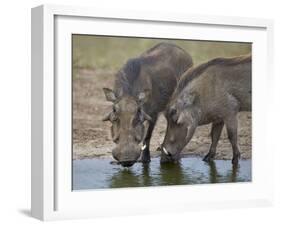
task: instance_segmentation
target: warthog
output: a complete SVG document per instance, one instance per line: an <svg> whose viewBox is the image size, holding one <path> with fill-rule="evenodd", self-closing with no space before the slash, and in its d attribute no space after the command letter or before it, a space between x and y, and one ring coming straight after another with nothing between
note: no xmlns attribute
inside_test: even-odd
<svg viewBox="0 0 281 226"><path fill-rule="evenodd" d="M126 64L119 70L115 76L115 82L113 90L104 87L104 92L107 100L113 102L112 111L105 115L103 120L112 122L111 133L113 140L117 145L112 152L113 157L123 166L128 167L132 166L141 156L141 161L145 163L150 162L149 142L159 113L164 110L177 84L179 78L183 72L193 65L192 57L182 49L173 44L165 43L161 43L148 50L138 57L133 59L128 60Z"/></svg>
<svg viewBox="0 0 281 226"><path fill-rule="evenodd" d="M161 146L161 162L174 161L178 161L180 157L180 153L185 146L189 143L195 131L197 126L212 123L211 136L212 142L208 153L203 159L208 162L214 159L216 151L216 147L225 123L227 132L233 151L233 156L232 163L237 164L240 157L239 147L237 140L237 128L238 124L237 117L238 112L243 111L251 111L251 67L252 59L250 55L231 58L217 58L193 68L188 69L181 78L177 87L165 112L168 123L167 129L163 144Z"/></svg>

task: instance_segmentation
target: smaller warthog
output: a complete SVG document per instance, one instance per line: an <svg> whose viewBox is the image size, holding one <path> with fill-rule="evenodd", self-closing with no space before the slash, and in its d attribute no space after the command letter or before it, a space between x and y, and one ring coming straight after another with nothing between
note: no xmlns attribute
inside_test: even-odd
<svg viewBox="0 0 281 226"><path fill-rule="evenodd" d="M192 138L197 126L212 123L211 137L212 141L208 154L204 158L205 161L210 161L214 158L216 151L216 147L222 131L224 124L226 125L227 133L233 149L233 156L232 163L237 164L240 157L239 147L237 140L237 129L238 125L237 116L238 112L243 111L251 111L251 67L252 59L250 55L231 58L217 58L186 71L179 82L178 86L174 93L165 113L168 120L168 125L164 141L161 147L161 162L178 161L180 157L180 153Z"/></svg>

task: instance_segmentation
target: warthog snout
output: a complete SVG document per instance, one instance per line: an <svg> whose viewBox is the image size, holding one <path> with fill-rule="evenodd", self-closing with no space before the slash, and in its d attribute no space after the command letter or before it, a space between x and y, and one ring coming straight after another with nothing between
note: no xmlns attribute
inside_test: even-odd
<svg viewBox="0 0 281 226"><path fill-rule="evenodd" d="M180 156L178 152L174 153L173 152L168 150L166 147L162 146L161 148L160 146L161 156L161 163L168 163L175 162L175 163L179 161L180 157Z"/></svg>
<svg viewBox="0 0 281 226"><path fill-rule="evenodd" d="M129 167L133 165L139 159L141 152L141 150L139 146L134 144L129 144L125 145L119 145L114 149L113 150L112 154L115 159L124 167Z"/></svg>

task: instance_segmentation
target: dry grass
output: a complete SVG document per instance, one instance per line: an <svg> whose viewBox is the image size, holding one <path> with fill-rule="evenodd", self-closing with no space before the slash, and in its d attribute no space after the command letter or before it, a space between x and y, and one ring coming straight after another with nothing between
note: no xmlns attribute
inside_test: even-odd
<svg viewBox="0 0 281 226"><path fill-rule="evenodd" d="M198 64L216 57L228 57L251 53L251 44L245 43L218 42L202 41L176 40L147 39L141 38L130 38L108 37L100 36L78 35L73 35L73 64L74 68L108 69L115 70L119 68L130 58L135 57L156 44L160 42L171 42L176 44L190 53L195 63Z"/></svg>

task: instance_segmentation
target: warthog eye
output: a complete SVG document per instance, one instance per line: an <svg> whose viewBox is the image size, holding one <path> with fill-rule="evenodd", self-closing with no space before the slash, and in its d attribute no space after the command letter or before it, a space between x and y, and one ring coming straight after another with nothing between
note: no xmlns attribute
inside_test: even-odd
<svg viewBox="0 0 281 226"><path fill-rule="evenodd" d="M169 113L170 118L175 122L177 121L177 116L178 118L177 114L177 110L174 108L170 108Z"/></svg>
<svg viewBox="0 0 281 226"><path fill-rule="evenodd" d="M110 115L110 121L113 122L118 120L118 106L114 105L113 104L113 109Z"/></svg>
<svg viewBox="0 0 281 226"><path fill-rule="evenodd" d="M175 108L171 108L169 112L170 113L170 117L171 116L175 115L177 111L176 110Z"/></svg>
<svg viewBox="0 0 281 226"><path fill-rule="evenodd" d="M117 113L117 106L113 105L113 113Z"/></svg>

